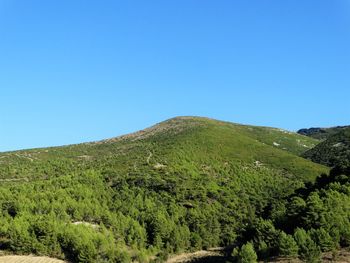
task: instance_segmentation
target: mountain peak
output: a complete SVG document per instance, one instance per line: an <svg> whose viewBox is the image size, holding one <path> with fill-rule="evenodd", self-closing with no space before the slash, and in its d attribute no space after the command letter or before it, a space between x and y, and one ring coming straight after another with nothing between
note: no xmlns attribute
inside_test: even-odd
<svg viewBox="0 0 350 263"><path fill-rule="evenodd" d="M203 125L209 121L214 121L218 123L221 121L211 119L206 117L192 116L177 116L158 123L150 127L128 134L107 139L100 142L109 142L125 140L138 140L145 139L157 134L166 133L177 134L184 130L192 127L199 126Z"/></svg>

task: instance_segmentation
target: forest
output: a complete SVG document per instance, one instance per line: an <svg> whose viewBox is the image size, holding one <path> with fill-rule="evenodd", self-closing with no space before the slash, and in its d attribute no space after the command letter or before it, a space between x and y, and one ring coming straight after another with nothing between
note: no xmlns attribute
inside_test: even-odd
<svg viewBox="0 0 350 263"><path fill-rule="evenodd" d="M300 140L309 145L309 150L321 142L305 136L264 127L245 126L206 119L188 118L176 118L146 130L125 137L87 144L5 153L0 154L1 161L0 208L0 249L8 253L44 255L75 262L165 262L169 256L186 251L193 251L215 247L227 247L226 257L229 262L255 262L276 257L298 258L306 262L320 262L323 252L331 252L335 260L339 249L350 247L350 162L346 158L335 162L331 169L298 156L304 153Z"/></svg>

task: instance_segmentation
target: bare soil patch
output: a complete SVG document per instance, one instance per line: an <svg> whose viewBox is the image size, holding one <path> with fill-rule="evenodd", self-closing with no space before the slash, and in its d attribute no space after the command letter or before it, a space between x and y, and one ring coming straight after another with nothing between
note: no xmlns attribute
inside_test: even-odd
<svg viewBox="0 0 350 263"><path fill-rule="evenodd" d="M0 256L0 263L67 263L67 262L60 260L52 258L46 257L39 257L30 255L24 256L13 255L10 255L6 256Z"/></svg>

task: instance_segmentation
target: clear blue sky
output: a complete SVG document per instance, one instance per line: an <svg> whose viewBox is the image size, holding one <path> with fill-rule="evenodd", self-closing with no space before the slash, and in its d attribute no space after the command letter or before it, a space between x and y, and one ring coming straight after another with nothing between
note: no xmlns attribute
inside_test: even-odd
<svg viewBox="0 0 350 263"><path fill-rule="evenodd" d="M265 0L233 0L117 1L60 0L56 1L28 0L0 0L0 151L43 146L60 145L107 138L144 128L162 120L179 115L198 115L236 122L279 127L294 130L302 127L339 125L350 124L350 0Z"/></svg>

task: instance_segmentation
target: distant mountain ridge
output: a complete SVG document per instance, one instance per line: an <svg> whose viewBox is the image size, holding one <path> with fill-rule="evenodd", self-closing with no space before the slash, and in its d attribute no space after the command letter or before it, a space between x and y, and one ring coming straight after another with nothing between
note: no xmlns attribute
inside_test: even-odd
<svg viewBox="0 0 350 263"><path fill-rule="evenodd" d="M326 139L330 136L335 134L342 130L350 127L350 126L334 126L336 127L323 128L319 127L305 128L298 130L297 133L303 135L311 137L317 139L322 140Z"/></svg>
<svg viewBox="0 0 350 263"><path fill-rule="evenodd" d="M326 139L311 149L302 154L302 156L315 162L332 167L338 165L342 165L350 162L350 126L339 127L333 128L332 132L327 134Z"/></svg>

